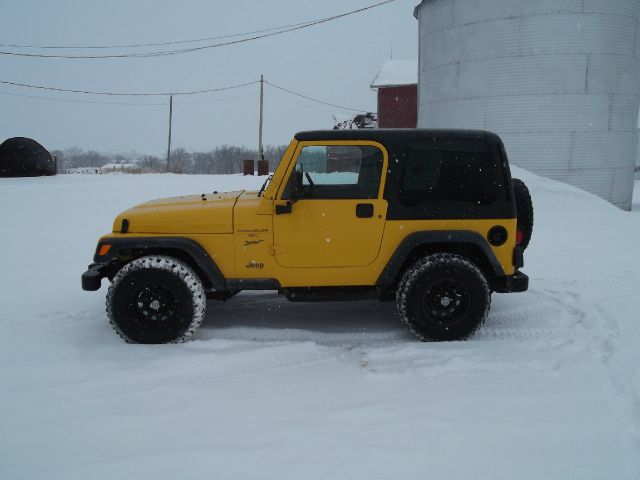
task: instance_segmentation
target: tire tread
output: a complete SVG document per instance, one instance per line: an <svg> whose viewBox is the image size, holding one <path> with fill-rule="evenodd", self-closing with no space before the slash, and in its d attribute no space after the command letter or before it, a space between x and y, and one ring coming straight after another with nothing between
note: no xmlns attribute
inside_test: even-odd
<svg viewBox="0 0 640 480"><path fill-rule="evenodd" d="M153 268L168 271L172 273L182 280L190 292L193 303L194 315L184 333L175 339L165 343L183 343L190 339L198 330L205 317L206 307L206 296L202 282L192 268L185 263L172 257L160 255L152 255L138 258L126 264L115 276L109 287L106 298L106 312L110 324L117 334L128 343L137 343L126 335L118 325L113 310L113 298L117 287L131 272Z"/></svg>
<svg viewBox="0 0 640 480"><path fill-rule="evenodd" d="M534 212L532 200L529 190L525 183L521 180L513 177L512 181L517 212L517 223L519 228L523 231L524 236L520 245L525 249L527 248L530 242L532 235L534 220Z"/></svg>
<svg viewBox="0 0 640 480"><path fill-rule="evenodd" d="M396 293L396 307L402 321L406 328L421 341L431 341L435 340L426 335L418 329L416 324L411 317L409 310L409 302L412 288L420 279L425 272L435 267L448 266L450 267L467 269L474 273L481 281L484 291L483 293L486 300L486 307L479 321L475 324L473 328L463 336L458 338L460 341L466 339L473 335L485 322L490 308L491 298L491 292L484 276L481 271L477 266L460 255L445 253L436 253L424 257L418 260L409 267L405 272L398 286Z"/></svg>

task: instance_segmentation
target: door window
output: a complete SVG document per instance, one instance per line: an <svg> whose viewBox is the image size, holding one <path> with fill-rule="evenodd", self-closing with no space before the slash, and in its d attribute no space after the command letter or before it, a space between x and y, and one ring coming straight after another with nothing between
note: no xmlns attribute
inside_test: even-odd
<svg viewBox="0 0 640 480"><path fill-rule="evenodd" d="M378 148L370 145L354 146L341 146L306 146L302 148L294 169L285 188L282 198L286 200L295 199L377 199L383 163L383 152Z"/></svg>

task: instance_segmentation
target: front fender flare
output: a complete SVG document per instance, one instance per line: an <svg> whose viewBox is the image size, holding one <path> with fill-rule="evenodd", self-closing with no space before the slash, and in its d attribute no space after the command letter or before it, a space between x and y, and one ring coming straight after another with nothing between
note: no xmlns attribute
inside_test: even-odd
<svg viewBox="0 0 640 480"><path fill-rule="evenodd" d="M170 256L172 251L177 251L187 256L202 277L206 287L221 291L227 291L226 279L215 262L202 246L194 240L180 237L153 237L111 238L107 237L99 240L94 257L94 263L103 264L115 261L127 260L133 256L139 256L138 252L147 253L157 253L166 252ZM106 255L99 256L99 250L105 243L112 246Z"/></svg>

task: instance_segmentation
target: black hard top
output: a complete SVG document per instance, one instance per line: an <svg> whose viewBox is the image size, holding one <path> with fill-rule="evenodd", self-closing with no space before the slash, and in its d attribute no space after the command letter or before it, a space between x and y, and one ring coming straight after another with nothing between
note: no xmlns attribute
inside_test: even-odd
<svg viewBox="0 0 640 480"><path fill-rule="evenodd" d="M362 140L377 141L383 144L390 142L397 143L431 139L465 139L482 140L492 143L497 140L499 140L497 135L491 132L480 130L446 129L419 129L371 129L325 130L305 131L296 133L294 138L299 141L345 140Z"/></svg>
<svg viewBox="0 0 640 480"><path fill-rule="evenodd" d="M294 138L298 141L311 141L352 140L375 141L385 146L389 157L388 173L383 197L389 202L387 216L387 220L422 219L477 218L515 218L515 205L510 186L511 181L507 158L503 143L495 133L481 130L439 129L362 129L339 130L300 131ZM459 146L463 155L481 151L490 152L493 167L489 171L493 172L493 176L488 177L490 183L486 188L500 191L496 201L490 205L456 205L443 199L437 202L424 202L416 206L408 205L400 199L405 171L406 159L410 157L413 148L423 148L427 144L437 149L455 149ZM479 176L476 184L482 182ZM447 180L456 182L455 178Z"/></svg>

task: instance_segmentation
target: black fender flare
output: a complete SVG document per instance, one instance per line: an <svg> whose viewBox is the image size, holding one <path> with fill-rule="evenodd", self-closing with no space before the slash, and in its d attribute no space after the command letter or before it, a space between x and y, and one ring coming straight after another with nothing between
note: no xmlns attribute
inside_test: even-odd
<svg viewBox="0 0 640 480"><path fill-rule="evenodd" d="M446 244L457 245L464 244L478 247L485 256L495 276L500 277L505 275L504 270L495 255L485 238L477 232L462 230L439 230L435 231L422 231L409 234L398 246L375 283L378 287L387 288L392 287L395 280L410 254L418 247L436 244Z"/></svg>
<svg viewBox="0 0 640 480"><path fill-rule="evenodd" d="M202 246L194 240L181 237L135 237L129 238L115 237L102 239L97 246L93 261L97 264L103 264L126 261L131 258L138 256L137 252L145 253L160 253L164 251L170 256L172 251L178 251L187 256L202 278L205 287L221 291L227 291L226 279L215 262ZM106 255L99 256L99 251L104 244L112 245Z"/></svg>

